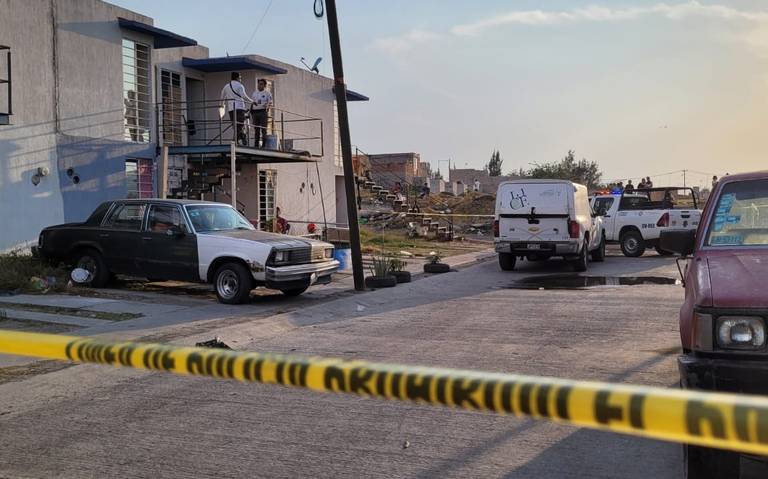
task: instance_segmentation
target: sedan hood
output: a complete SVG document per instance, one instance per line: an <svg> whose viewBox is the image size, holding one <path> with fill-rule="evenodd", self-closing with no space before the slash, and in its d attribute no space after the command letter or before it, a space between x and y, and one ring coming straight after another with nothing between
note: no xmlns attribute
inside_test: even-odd
<svg viewBox="0 0 768 479"><path fill-rule="evenodd" d="M768 291L766 287L768 283L768 251L764 252L732 253L714 255L707 258L710 276L713 306L728 308L768 308Z"/></svg>
<svg viewBox="0 0 768 479"><path fill-rule="evenodd" d="M330 247L333 245L317 240L313 239L268 232L257 230L250 230L242 229L240 230L228 230L207 232L203 234L209 235L226 237L230 238L251 241L255 241L264 244L269 244L276 248L283 249L289 249L324 245Z"/></svg>

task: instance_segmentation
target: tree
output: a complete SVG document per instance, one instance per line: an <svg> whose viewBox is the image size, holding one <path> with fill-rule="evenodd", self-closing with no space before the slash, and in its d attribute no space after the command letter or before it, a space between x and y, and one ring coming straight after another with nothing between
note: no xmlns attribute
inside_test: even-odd
<svg viewBox="0 0 768 479"><path fill-rule="evenodd" d="M583 158L576 162L574 150L569 150L567 156L558 162L552 162L541 164L533 164L532 168L526 171L520 170L524 177L546 179L563 179L583 184L590 189L599 188L602 174L597 163Z"/></svg>
<svg viewBox="0 0 768 479"><path fill-rule="evenodd" d="M489 176L501 176L502 172L501 170L503 161L500 156L500 152L496 149L492 154L489 162L485 166L486 171L488 172Z"/></svg>

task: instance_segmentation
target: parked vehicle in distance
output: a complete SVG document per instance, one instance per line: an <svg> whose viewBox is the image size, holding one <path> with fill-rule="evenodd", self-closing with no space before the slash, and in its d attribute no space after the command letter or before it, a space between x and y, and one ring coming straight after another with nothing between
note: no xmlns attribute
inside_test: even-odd
<svg viewBox="0 0 768 479"><path fill-rule="evenodd" d="M504 182L499 185L497 192L494 228L495 249L498 253L500 268L506 271L514 269L518 258L525 258L531 261L545 260L554 257L562 257L570 261L576 271L586 271L589 257L595 261L604 261L606 240L602 220L591 212L586 186L568 181L543 179L539 180L519 180Z"/></svg>
<svg viewBox="0 0 768 479"><path fill-rule="evenodd" d="M228 204L188 200L143 199L139 200L120 200L101 203L85 222L64 224L45 228L39 236L36 252L43 258L86 270L89 274L86 283L95 287L102 287L116 274L143 277L153 280L175 280L213 283L219 301L230 304L242 303L248 300L250 292L255 286L265 286L291 296L301 295L311 284L331 282L331 275L339 268L339 262L333 259L333 245L321 241L260 231Z"/></svg>
<svg viewBox="0 0 768 479"><path fill-rule="evenodd" d="M663 231L659 246L688 258L684 273L685 299L680 311L680 331L683 353L678 360L682 387L687 389L768 395L768 345L766 341L766 323L768 319L768 295L765 288L768 283L768 171L756 173L733 175L722 177L712 192L704 211L698 231L688 230ZM685 457L687 477L716 478L739 477L740 457L738 453L687 445Z"/></svg>
<svg viewBox="0 0 768 479"><path fill-rule="evenodd" d="M619 243L623 254L628 257L641 257L647 248L655 248L660 255L671 254L659 247L658 242L661 232L667 230L695 230L698 226L701 215L695 191L690 188L668 187L640 189L618 195L596 195L591 200L593 211L603 217L606 238L609 243Z"/></svg>

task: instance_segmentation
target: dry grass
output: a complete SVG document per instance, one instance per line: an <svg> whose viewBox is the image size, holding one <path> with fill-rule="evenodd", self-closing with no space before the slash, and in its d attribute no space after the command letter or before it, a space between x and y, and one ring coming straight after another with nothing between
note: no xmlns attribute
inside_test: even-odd
<svg viewBox="0 0 768 479"><path fill-rule="evenodd" d="M69 278L67 272L63 267L51 265L31 255L13 252L8 254L0 255L0 291L29 292L42 292L33 283L32 278L40 278L50 283L47 291L65 291Z"/></svg>

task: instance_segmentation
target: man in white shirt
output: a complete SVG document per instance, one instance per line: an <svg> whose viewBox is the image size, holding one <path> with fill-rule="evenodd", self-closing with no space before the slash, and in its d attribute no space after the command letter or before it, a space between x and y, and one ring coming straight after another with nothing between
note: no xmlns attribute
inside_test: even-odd
<svg viewBox="0 0 768 479"><path fill-rule="evenodd" d="M254 102L246 93L245 89L240 80L241 78L239 72L232 72L231 76L231 80L222 90L221 95L221 99L228 113L231 122L236 123L234 135L234 140L247 146L247 138L244 131L246 106L246 102L250 103Z"/></svg>
<svg viewBox="0 0 768 479"><path fill-rule="evenodd" d="M268 121L268 111L273 105L273 98L270 92L266 90L267 83L265 79L259 79L257 83L257 89L252 93L253 103L251 109L251 117L254 124L255 132L255 147L260 148L260 140L265 139Z"/></svg>
<svg viewBox="0 0 768 479"><path fill-rule="evenodd" d="M481 185L479 180L478 179L474 179L473 190L475 192L479 192L481 188Z"/></svg>

